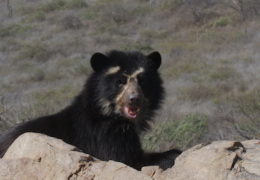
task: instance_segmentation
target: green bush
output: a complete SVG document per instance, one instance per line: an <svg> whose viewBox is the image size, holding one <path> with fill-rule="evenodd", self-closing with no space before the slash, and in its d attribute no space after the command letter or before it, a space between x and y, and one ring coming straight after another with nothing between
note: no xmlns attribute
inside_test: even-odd
<svg viewBox="0 0 260 180"><path fill-rule="evenodd" d="M87 6L86 1L84 0L69 0L68 2L67 0L65 7L70 9L71 8L86 8Z"/></svg>
<svg viewBox="0 0 260 180"><path fill-rule="evenodd" d="M21 45L21 50L19 54L16 58L17 59L24 59L28 58L31 59L44 60L48 60L49 58L52 54L51 50L48 47L48 46L39 40L35 40L31 42L26 42L25 44Z"/></svg>
<svg viewBox="0 0 260 180"><path fill-rule="evenodd" d="M214 22L215 27L224 27L231 23L231 19L228 17L219 17L215 22L215 24Z"/></svg>
<svg viewBox="0 0 260 180"><path fill-rule="evenodd" d="M29 18L31 20L39 21L43 21L46 20L46 17L44 12L40 10L39 11L35 11Z"/></svg>
<svg viewBox="0 0 260 180"><path fill-rule="evenodd" d="M260 93L259 88L257 88L253 90L242 94L234 98L234 106L236 110L237 111L235 112L240 114L240 122L236 124L237 129L241 134L246 136L250 138L251 139L256 138L260 138Z"/></svg>
<svg viewBox="0 0 260 180"><path fill-rule="evenodd" d="M83 0L51 0L53 1L49 1L44 4L40 7L40 11L41 10L45 12L49 12L57 10L67 9L76 8L83 8L87 7L87 5L85 1Z"/></svg>
<svg viewBox="0 0 260 180"><path fill-rule="evenodd" d="M41 69L36 69L38 70L35 70L32 77L31 76L32 80L37 81L43 81L44 80L46 76L45 72Z"/></svg>
<svg viewBox="0 0 260 180"><path fill-rule="evenodd" d="M47 1L46 3L42 5L40 9L45 12L49 12L62 9L65 7L66 3L66 1L64 0L54 0L50 1Z"/></svg>
<svg viewBox="0 0 260 180"><path fill-rule="evenodd" d="M157 125L151 133L145 135L143 139L143 145L145 149L150 150L159 150L158 148L161 144L166 143L172 143L178 147L182 148L180 149L185 149L190 146L195 144L199 142L198 141L207 130L207 116L200 114L189 114L182 119L178 121L171 121L167 122Z"/></svg>
<svg viewBox="0 0 260 180"><path fill-rule="evenodd" d="M180 6L184 3L184 0L164 0L166 1L162 1L160 4L161 8L161 10L165 10L170 9L174 10Z"/></svg>
<svg viewBox="0 0 260 180"><path fill-rule="evenodd" d="M31 29L31 26L27 25L13 24L5 26L3 26L1 27L0 25L0 37L12 36L19 35L17 34L25 32Z"/></svg>

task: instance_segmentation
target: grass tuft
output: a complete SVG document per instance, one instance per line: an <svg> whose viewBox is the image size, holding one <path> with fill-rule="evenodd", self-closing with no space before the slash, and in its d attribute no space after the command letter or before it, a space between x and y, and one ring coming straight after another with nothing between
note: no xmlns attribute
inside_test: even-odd
<svg viewBox="0 0 260 180"><path fill-rule="evenodd" d="M0 25L0 37L6 37L20 35L18 34L23 33L31 29L32 27L29 25L23 25L15 23L16 24L11 24L6 26L2 26L2 28Z"/></svg>
<svg viewBox="0 0 260 180"><path fill-rule="evenodd" d="M36 92L32 93L32 97L34 100L34 104L33 109L34 113L32 113L38 115L36 116L44 115L48 114L53 113L61 109L67 105L75 95L77 93L78 89L67 84L62 86L50 89L46 89L39 92Z"/></svg>
<svg viewBox="0 0 260 180"><path fill-rule="evenodd" d="M44 12L51 12L56 10L60 10L65 8L66 2L65 0L55 0L51 1L48 1L39 8Z"/></svg>
<svg viewBox="0 0 260 180"><path fill-rule="evenodd" d="M163 143L174 143L174 145L181 148L181 149L185 149L196 143L207 130L207 116L200 114L188 114L182 119L178 121L171 121L167 122L157 125L151 133L145 135L143 139L143 145L145 149L150 150L159 150L158 147Z"/></svg>
<svg viewBox="0 0 260 180"><path fill-rule="evenodd" d="M260 138L260 93L259 88L257 88L253 90L237 96L233 99L235 105L236 113L238 113L242 116L240 116L240 120L238 124L236 124L236 126L239 132L245 136L249 137L250 139L259 138Z"/></svg>
<svg viewBox="0 0 260 180"><path fill-rule="evenodd" d="M52 55L52 51L48 48L48 46L39 40L35 40L30 42L25 42L25 44L23 45L21 45L21 49L19 55L15 58L18 59L34 59L43 61L47 61L50 57Z"/></svg>
<svg viewBox="0 0 260 180"><path fill-rule="evenodd" d="M230 17L228 17L224 16L226 17L220 17L214 22L214 26L217 27L224 27L230 24L231 22L231 21Z"/></svg>

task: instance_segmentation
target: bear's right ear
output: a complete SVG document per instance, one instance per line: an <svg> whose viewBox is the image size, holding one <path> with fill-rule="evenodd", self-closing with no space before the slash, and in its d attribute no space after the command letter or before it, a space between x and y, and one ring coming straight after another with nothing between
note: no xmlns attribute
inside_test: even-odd
<svg viewBox="0 0 260 180"><path fill-rule="evenodd" d="M106 67L107 66L109 62L109 58L103 54L98 52L96 53L92 56L90 61L92 69L95 71L99 71Z"/></svg>

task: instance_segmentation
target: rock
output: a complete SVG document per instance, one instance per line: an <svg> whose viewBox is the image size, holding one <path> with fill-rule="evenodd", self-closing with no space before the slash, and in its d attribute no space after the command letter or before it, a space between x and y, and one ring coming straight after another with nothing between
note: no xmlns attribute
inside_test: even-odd
<svg viewBox="0 0 260 180"><path fill-rule="evenodd" d="M176 160L174 168L168 170L164 172L167 178L171 179L182 180L186 179L197 180L238 180L260 180L260 140L251 140L249 141L238 142L232 141L218 141L205 145L200 144L186 151L180 156Z"/></svg>
<svg viewBox="0 0 260 180"><path fill-rule="evenodd" d="M112 161L105 162L94 158L89 155L77 151L77 149L73 146L69 145L60 140L40 134L32 133L25 133L18 138L10 147L2 159L0 159L0 180L8 180L12 179L17 180L54 180L72 179L70 180L79 179L116 179L130 180L135 179L146 180L150 180L151 178L137 171L136 170L121 163Z"/></svg>
<svg viewBox="0 0 260 180"><path fill-rule="evenodd" d="M164 180L165 178L165 176L161 173L163 172L162 169L161 169L157 166L145 166L147 167L143 167L141 171L143 173L154 179L159 180Z"/></svg>
<svg viewBox="0 0 260 180"><path fill-rule="evenodd" d="M105 162L83 153L73 146L65 143L61 140L46 136L41 134L31 133L25 133L18 138L10 147L2 159L0 159L0 179L3 180L61 180L65 179L76 180L101 180L105 179L112 180L133 180L131 179L140 180L205 180L221 180L225 179L230 180L253 180L260 179L260 140L253 140L240 142L232 141L217 141L207 144L203 144L197 145L183 153L177 159L174 167L163 172L158 166L143 167L141 171L138 171L121 163L112 161Z"/></svg>

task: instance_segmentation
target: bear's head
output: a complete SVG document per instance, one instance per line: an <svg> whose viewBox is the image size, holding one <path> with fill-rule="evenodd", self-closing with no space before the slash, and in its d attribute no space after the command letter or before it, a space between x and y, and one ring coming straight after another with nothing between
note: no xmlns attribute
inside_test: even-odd
<svg viewBox="0 0 260 180"><path fill-rule="evenodd" d="M142 124L143 129L147 127L146 122L150 120L153 115L155 110L159 108L160 103L163 99L164 91L162 85L162 81L158 72L158 69L161 64L161 56L158 52L154 52L148 55L144 55L139 52L131 52L111 51L105 55L101 53L95 53L91 58L91 66L94 71L89 81L92 91L93 105L98 107L98 109L102 115L126 119L132 122Z"/></svg>

